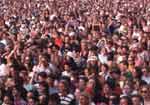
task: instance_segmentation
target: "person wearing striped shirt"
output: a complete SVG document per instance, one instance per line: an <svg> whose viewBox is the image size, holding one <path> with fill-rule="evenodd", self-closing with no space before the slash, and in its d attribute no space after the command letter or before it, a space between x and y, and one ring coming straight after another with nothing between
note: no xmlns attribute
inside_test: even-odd
<svg viewBox="0 0 150 105"><path fill-rule="evenodd" d="M61 80L59 83L58 88L59 86L59 90L60 102L61 105L75 105L76 104L75 97L74 95L70 93L69 89L69 85L67 81L65 80Z"/></svg>

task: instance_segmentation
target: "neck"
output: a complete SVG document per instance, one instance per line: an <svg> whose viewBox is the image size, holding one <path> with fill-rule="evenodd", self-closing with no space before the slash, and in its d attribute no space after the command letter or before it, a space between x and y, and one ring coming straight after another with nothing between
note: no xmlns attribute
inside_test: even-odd
<svg viewBox="0 0 150 105"><path fill-rule="evenodd" d="M150 98L149 97L147 97L143 99L145 100L143 101L150 101Z"/></svg>
<svg viewBox="0 0 150 105"><path fill-rule="evenodd" d="M66 93L65 91L61 93L62 96L66 96L67 95L67 91Z"/></svg>

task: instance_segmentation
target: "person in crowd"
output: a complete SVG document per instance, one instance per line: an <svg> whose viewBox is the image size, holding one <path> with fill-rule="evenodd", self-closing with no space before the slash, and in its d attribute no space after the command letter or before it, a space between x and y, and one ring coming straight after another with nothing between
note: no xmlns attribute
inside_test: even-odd
<svg viewBox="0 0 150 105"><path fill-rule="evenodd" d="M149 84L150 86L150 0L0 0L0 104L21 105L98 105L142 105L150 105Z"/></svg>
<svg viewBox="0 0 150 105"><path fill-rule="evenodd" d="M75 99L74 95L70 93L68 81L66 80L61 80L58 85L59 86L59 90L60 102L61 105L75 105Z"/></svg>
<svg viewBox="0 0 150 105"><path fill-rule="evenodd" d="M142 97L144 101L144 105L148 105L150 102L150 100L149 95L150 97L149 92L149 86L145 84L146 85L142 85L140 90L140 94Z"/></svg>
<svg viewBox="0 0 150 105"><path fill-rule="evenodd" d="M128 96L122 96L120 99L120 104L118 105L132 105L132 102Z"/></svg>

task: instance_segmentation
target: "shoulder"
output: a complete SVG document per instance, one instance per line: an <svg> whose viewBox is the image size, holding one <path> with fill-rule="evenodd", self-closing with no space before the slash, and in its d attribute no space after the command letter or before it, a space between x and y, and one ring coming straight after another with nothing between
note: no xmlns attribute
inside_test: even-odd
<svg viewBox="0 0 150 105"><path fill-rule="evenodd" d="M75 98L73 94L69 94L66 96L72 99L74 99Z"/></svg>

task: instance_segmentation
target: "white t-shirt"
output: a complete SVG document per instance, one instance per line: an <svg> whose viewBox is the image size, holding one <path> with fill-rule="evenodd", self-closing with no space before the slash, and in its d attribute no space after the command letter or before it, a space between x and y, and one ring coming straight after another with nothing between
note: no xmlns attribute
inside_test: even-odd
<svg viewBox="0 0 150 105"><path fill-rule="evenodd" d="M99 54L98 57L100 61L102 64L106 64L108 60L107 61L107 56L106 56Z"/></svg>
<svg viewBox="0 0 150 105"><path fill-rule="evenodd" d="M6 76L8 71L7 66L5 64L1 64L0 67L0 76Z"/></svg>
<svg viewBox="0 0 150 105"><path fill-rule="evenodd" d="M143 80L148 84L150 84L150 76L142 76L142 80Z"/></svg>

